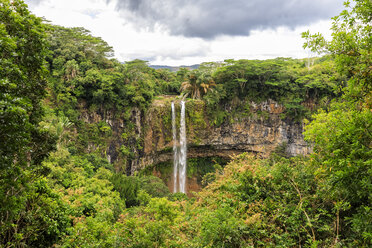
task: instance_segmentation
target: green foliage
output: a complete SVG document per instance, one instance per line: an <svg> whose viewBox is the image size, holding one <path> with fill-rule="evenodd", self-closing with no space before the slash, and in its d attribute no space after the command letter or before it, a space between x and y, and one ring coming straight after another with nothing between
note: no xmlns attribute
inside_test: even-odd
<svg viewBox="0 0 372 248"><path fill-rule="evenodd" d="M116 158L123 163L124 168L134 157L136 150L143 150L143 137L134 137L135 131L134 113L144 114L152 102L154 96L159 94L178 93L179 83L175 73L162 70L155 70L149 67L146 61L139 60L129 61L123 64L110 58L113 54L112 48L100 38L92 36L89 31L83 28L66 28L58 26L48 25L47 37L50 49L47 60L50 71L49 78L49 95L47 103L52 107L57 115L67 117L73 125L75 132L71 132L71 138L70 151L76 154L82 154L88 152L95 152L105 156L108 150L117 150ZM123 118L124 130L119 130L113 126L107 124L107 119L114 121ZM122 134L123 141L113 147L113 139Z"/></svg>
<svg viewBox="0 0 372 248"><path fill-rule="evenodd" d="M202 222L201 231L201 237L203 246L208 247L240 247L244 245L245 241L241 239L247 227L244 225L243 221L236 218L230 213L234 210L227 208L218 208L216 211L204 214L204 222Z"/></svg>
<svg viewBox="0 0 372 248"><path fill-rule="evenodd" d="M124 145L123 144L120 148L120 150L123 156L128 158L132 158L133 157L133 153L131 152L129 147L127 147Z"/></svg>
<svg viewBox="0 0 372 248"><path fill-rule="evenodd" d="M147 204L148 200L146 199L153 197L164 197L169 195L169 190L160 178L153 176L144 176L140 177L132 176L128 176L121 174L114 174L110 180L114 186L115 190L120 193L120 197L126 202L126 206L129 207L137 206L141 204Z"/></svg>
<svg viewBox="0 0 372 248"><path fill-rule="evenodd" d="M181 85L181 90L182 94L186 95L190 95L192 99L199 99L208 92L213 91L213 87L215 86L214 78L213 80L212 75L213 69L200 67L199 69L196 69L186 74L186 81L184 81Z"/></svg>
<svg viewBox="0 0 372 248"><path fill-rule="evenodd" d="M98 155L93 153L85 154L83 157L83 159L85 159L90 163L93 168L94 173L95 172L100 168L104 168L110 171L113 171L113 165L108 162L107 159L103 158L102 157Z"/></svg>
<svg viewBox="0 0 372 248"><path fill-rule="evenodd" d="M222 166L218 163L216 163L213 165L214 171L209 172L205 173L202 177L202 182L201 182L204 187L216 180L217 176L222 174L223 170L222 171Z"/></svg>
<svg viewBox="0 0 372 248"><path fill-rule="evenodd" d="M372 141L371 131L372 133L372 115L369 109L359 109L354 105L349 102L343 103L333 104L330 113L321 112L314 116L315 120L308 125L306 129L306 136L309 141L314 142L314 148L315 154L313 155L314 163L319 164L319 168L314 172L320 177L324 178L324 187L328 189L327 194L336 202L343 202L348 205L348 209L342 209L345 215L350 217L355 214L356 218L350 218L347 223L356 221L359 218L357 212L364 211L369 205L372 187L371 174L372 155L370 145ZM372 226L360 223L360 227L352 228L352 232L356 239L365 240L371 242L370 238L363 237L362 234L371 231ZM349 229L352 226L348 225L345 229Z"/></svg>
<svg viewBox="0 0 372 248"><path fill-rule="evenodd" d="M120 197L125 200L127 208L128 207L137 206L139 203L137 198L138 192L140 188L140 182L138 178L136 177L127 176L122 174L115 174L111 177L110 181L114 184L114 189L120 193Z"/></svg>
<svg viewBox="0 0 372 248"><path fill-rule="evenodd" d="M165 197L169 195L169 193L170 193L168 188L160 178L153 176L145 176L140 178L141 189L152 197Z"/></svg>
<svg viewBox="0 0 372 248"><path fill-rule="evenodd" d="M112 48L103 40L93 36L84 28L66 28L42 24L40 19L30 14L22 0L2 0L0 7L0 52L2 56L0 63L0 247L370 247L372 243L371 179L372 175L371 49L371 23L372 3L368 0L357 0L352 4L345 2L347 9L334 19L332 41L327 41L320 35L302 34L308 39L305 46L315 51L327 52L331 55L306 61L283 58L263 61L251 60L227 60L223 63L204 63L195 71L182 69L176 74L166 70L151 70L146 61L136 60L122 64L112 58ZM314 153L306 158L288 158L285 144L280 144L269 159L261 159L245 154L236 157L222 169L226 161L216 158L188 159L188 177L194 177L206 187L190 199L184 194L171 194L161 179L151 175L154 168L150 168L139 177L115 173L112 165L103 157L107 140L116 134L121 137L120 150L122 158L133 159L143 150L144 137L136 136L133 111L146 111L157 94L179 94L181 89L183 94L190 94L192 98L203 98L204 102L190 101L188 120L195 125L189 128L206 129L204 106L214 125L219 125L228 120L234 122L238 115L266 119L269 113L264 110L253 110L253 104L270 98L282 104L286 110L282 117L300 120L319 105L324 106L306 126L305 139L313 145ZM125 130L119 130L103 121L84 123L78 109L82 107L87 107L105 120L108 108L123 113ZM50 73L48 83L47 115L43 118L42 100L46 97L45 56ZM168 162L155 167L164 180L170 178L172 167ZM170 113L168 108L166 114L160 115L164 122L170 124ZM93 144L95 153L80 154ZM48 39L50 51L45 50L45 38ZM56 143L58 149L46 158Z"/></svg>
<svg viewBox="0 0 372 248"><path fill-rule="evenodd" d="M43 176L47 171L40 165L42 161L53 148L57 139L37 124L42 120L43 112L40 101L45 97L45 80L46 70L44 65L46 56L44 26L41 19L36 17L29 12L26 5L20 0L11 1L2 0L0 6L0 52L1 56L0 63L0 187L0 246L29 246L39 239L38 247L51 245L58 237L58 227L63 234L64 227L63 220L65 216L52 213L59 205L58 198L53 196L48 189L42 189L38 184L42 184Z"/></svg>
<svg viewBox="0 0 372 248"><path fill-rule="evenodd" d="M229 159L218 157L202 157L200 158L189 158L187 161L188 170L187 171L187 176L191 178L191 177L196 176L197 180L197 182L201 184L204 176L210 173L214 174L217 170L217 172L223 168L227 163Z"/></svg>
<svg viewBox="0 0 372 248"><path fill-rule="evenodd" d="M107 164L107 161L100 166L94 163L99 163L100 160L91 155L86 157L75 156L71 156L65 148L60 148L57 152L53 153L50 157L44 164L51 172L48 177L48 183L58 194L68 208L64 211L69 217L69 225L64 235L60 234L61 241L59 243L63 247L78 246L85 245L91 247L97 246L102 247L106 243L110 233L110 226L117 220L125 205L125 201L120 196L121 193L114 190L114 185L110 182L113 175L111 171L104 168Z"/></svg>
<svg viewBox="0 0 372 248"><path fill-rule="evenodd" d="M72 124L67 117L62 114L59 116L55 116L50 109L48 114L44 119L44 121L40 122L40 126L41 126L46 129L53 135L57 137L57 147L67 144L69 141L69 136L67 132L66 131L67 129L72 127Z"/></svg>
<svg viewBox="0 0 372 248"><path fill-rule="evenodd" d="M307 31L303 35L307 40L304 46L310 48L314 51L331 53L335 60L339 72L347 77L347 85L343 90L343 97L332 103L327 112L322 111L314 116L314 120L307 126L305 134L307 139L314 143L313 163L319 166L315 173L322 181L322 185L325 190L325 194L335 202L335 212L342 221L344 235L357 246L370 246L372 242L371 236L372 228L370 224L371 216L370 210L371 204L372 175L371 166L372 161L371 146L372 139L371 90L371 70L370 66L371 56L371 24L372 2L363 0L357 0L351 5L348 1L344 3L346 8L340 15L333 18L334 22L332 28L333 33L332 40L326 41L321 34L311 35ZM365 213L365 218L361 219L360 213Z"/></svg>
<svg viewBox="0 0 372 248"><path fill-rule="evenodd" d="M100 122L99 124L98 122L99 129L101 132L106 133L111 133L111 128L108 124L104 122Z"/></svg>
<svg viewBox="0 0 372 248"><path fill-rule="evenodd" d="M224 122L233 110L242 109L237 112L240 117L245 104L252 101L258 103L264 100L271 99L285 106L285 117L290 118L295 120L299 120L306 116L308 111L303 105L310 101L313 105L326 96L333 97L337 94L337 90L343 83L343 79L339 74L335 73L334 62L325 56L324 58L314 59L314 65L307 67L302 60L298 60L286 58L280 58L262 61L256 60L227 60L216 69L212 75L213 79L216 84L212 91L207 92L203 98L206 102L207 112L211 118L213 123L218 126Z"/></svg>
<svg viewBox="0 0 372 248"><path fill-rule="evenodd" d="M100 38L92 36L89 31L83 28L67 28L50 25L48 31L48 39L50 51L47 59L49 68L51 72L49 80L49 85L51 92L51 99L55 104L58 110L63 111L66 116L75 123L77 123L77 111L78 103L84 102L92 109L115 109L120 111L135 107L139 108L143 110L149 106L154 96L158 94L177 93L180 83L177 79L175 74L165 70L155 70L149 67L146 61L138 60L130 61L122 64L113 59L109 59L113 54L112 48L104 41Z"/></svg>
<svg viewBox="0 0 372 248"><path fill-rule="evenodd" d="M176 240L172 239L174 231L172 228L172 223L178 222L177 218L180 214L178 209L175 204L164 198L153 198L146 207L143 207L137 210L139 215L138 216L128 213L123 217L115 227L117 231L116 242L118 247L180 247L180 242Z"/></svg>
<svg viewBox="0 0 372 248"><path fill-rule="evenodd" d="M330 53L335 59L338 71L349 78L354 78L347 83L353 86L348 89L353 96L360 99L370 93L371 89L371 69L370 65L371 61L371 54L370 52L372 48L371 33L372 28L371 24L372 4L370 0L356 0L351 4L349 0L344 3L346 9L337 16L333 18L333 23L331 29L333 33L332 38L329 42L320 34L311 35L308 30L301 35L308 40L304 45L305 48L309 48L313 51L321 53Z"/></svg>
<svg viewBox="0 0 372 248"><path fill-rule="evenodd" d="M149 189L147 192L154 197L166 197L169 193L169 189L164 187L164 182L167 186L170 179L171 180L173 173L173 161L168 161L166 162L160 163L147 168L141 171L140 175L145 175L144 179L150 182L152 179L159 186L149 184L146 186L142 186ZM218 157L203 157L199 158L187 158L187 178L196 178L196 182L201 186L203 185L203 177L206 175L212 174L214 175L216 170L221 170L227 163L229 159ZM160 181L153 176L152 175L154 171L156 172L163 182L160 186ZM155 193L154 190L151 190L152 187L159 188L159 193ZM211 179L206 181L210 182L214 177L210 175Z"/></svg>
<svg viewBox="0 0 372 248"><path fill-rule="evenodd" d="M300 98L295 98L297 99L292 99L292 100L284 104L284 106L286 110L286 114L293 117L295 120L299 120L304 116L306 116L307 109L302 105L301 106L302 99Z"/></svg>
<svg viewBox="0 0 372 248"><path fill-rule="evenodd" d="M114 231L110 234L100 231L101 236L92 237L100 244L107 243L130 247L287 247L297 246L308 247L320 246L327 247L339 244L346 246L362 246L368 244L361 240L356 239L350 233L350 228L340 227L348 217L339 213L349 209L349 205L342 202L335 202L332 195L327 193L329 188L324 186L323 179L314 172L318 165L313 163L313 159L296 158L292 159L278 158L274 161L259 160L251 156L244 154L231 161L224 169L215 174L215 180L199 193L197 201L174 195L173 203L164 198L151 198L148 194L141 190L138 197L144 205L126 210L114 227ZM362 218L370 215L370 210L367 206L359 210L350 223L353 228L359 228L365 240L369 235L369 222ZM89 239L79 237L79 242ZM84 237L91 237L82 232Z"/></svg>
<svg viewBox="0 0 372 248"><path fill-rule="evenodd" d="M125 217L125 226L120 226L118 230L128 230L123 227L130 227L131 232L123 234L123 240L131 240L131 242L139 242L146 247L153 245L168 246L174 242L178 242L178 246L203 247L289 247L298 246L309 247L314 245L325 247L341 242L346 246L363 245L363 241L356 243L356 239L349 239L350 231L337 225L344 225L340 212L348 209L348 204L340 202L335 204L332 195L325 193L328 188L323 186L323 179L314 173L317 167L312 160L297 158L289 160L284 158L277 158L274 162L257 159L243 154L227 165L225 169L215 174L215 180L199 193L197 201L189 201L182 197L176 197L179 202L172 206L173 210L182 207L184 213L175 218L165 200L147 205L146 209L140 209L135 212L131 211L132 218ZM352 223L360 228L367 228L362 230L364 237L368 237L368 223L361 218L361 213L369 214L367 207L362 209ZM160 226L166 222L167 226L158 235L165 238L155 239L150 235L144 235L152 232L151 225Z"/></svg>
<svg viewBox="0 0 372 248"><path fill-rule="evenodd" d="M186 103L186 123L187 133L193 133L193 142L194 144L198 144L200 142L199 133L207 128L207 121L205 110L205 103L199 100L188 100ZM179 123L178 120L177 123Z"/></svg>

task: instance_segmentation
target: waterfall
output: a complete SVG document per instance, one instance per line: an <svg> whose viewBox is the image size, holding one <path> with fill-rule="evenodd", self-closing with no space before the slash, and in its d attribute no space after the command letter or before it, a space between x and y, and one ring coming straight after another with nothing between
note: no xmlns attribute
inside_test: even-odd
<svg viewBox="0 0 372 248"><path fill-rule="evenodd" d="M186 133L185 112L185 102L181 100L181 109L180 130L180 144L179 165L179 187L180 187L179 191L183 193L186 193L186 169L187 163L186 165L187 155Z"/></svg>
<svg viewBox="0 0 372 248"><path fill-rule="evenodd" d="M173 143L173 153L174 157L173 180L174 183L173 190L174 193L178 192L186 193L186 181L187 149L186 134L185 111L185 102L181 100L181 107L180 130L180 137L179 148L178 146L177 137L176 118L176 114L174 102L172 102L172 121Z"/></svg>
<svg viewBox="0 0 372 248"><path fill-rule="evenodd" d="M176 193L177 191L178 165L178 158L177 139L176 120L176 116L174 103L173 101L171 106L172 110L172 123L173 141L173 154L174 158L173 163L174 167L173 176L174 187L173 188L173 192Z"/></svg>

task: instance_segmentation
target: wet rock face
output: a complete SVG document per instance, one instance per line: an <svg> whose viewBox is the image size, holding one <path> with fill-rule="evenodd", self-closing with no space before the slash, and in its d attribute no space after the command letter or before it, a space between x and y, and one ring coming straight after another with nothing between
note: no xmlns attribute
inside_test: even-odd
<svg viewBox="0 0 372 248"><path fill-rule="evenodd" d="M292 156L310 153L311 149L303 139L303 124L286 119L282 120L281 116L285 110L283 106L271 100L259 103L249 102L250 110L217 126L213 125L206 114L204 102L199 100L187 100L186 105L186 116L188 157L224 157L228 158L235 154L246 152L252 152L266 157L279 146L284 146L287 153ZM172 146L173 148L171 118L171 102L175 101L177 115L176 120L179 126L180 110L179 100L172 97L168 97L154 101L151 108L145 113L136 108L131 109L129 120L124 121L118 113L114 114L109 111L102 111L90 112L86 110L81 111L80 120L89 124L103 122L110 126L112 134L99 145L88 141L87 151L91 152L98 149L105 148L102 152L117 169L124 171L128 174L133 174L137 171L151 165L166 161L173 160ZM123 156L120 150L123 145L129 149L131 155L127 157ZM122 138L123 132L128 132L128 138ZM133 126L130 133L127 131L129 124Z"/></svg>
<svg viewBox="0 0 372 248"><path fill-rule="evenodd" d="M124 126L123 120L115 118L114 113L110 111L100 109L95 111L88 111L86 104L81 103L81 106L79 106L80 114L79 118L84 124L89 125L97 125L97 123L103 122L107 124L110 128L111 136L104 138L105 140L101 143L105 143L106 150L102 154L106 156L107 160L111 163L113 163L118 160L119 154L119 149L123 142L119 139L117 139L118 135L120 138L120 133ZM97 144L88 139L88 144L86 150L88 153L96 151L103 145Z"/></svg>
<svg viewBox="0 0 372 248"><path fill-rule="evenodd" d="M224 123L220 126L210 125L208 118L204 111L204 103L201 101L187 101L186 107L187 121L187 131L188 157L204 157L213 156L226 157L244 152L251 152L259 154L264 157L268 156L272 152L278 147L284 145L287 153L292 156L309 153L311 149L303 138L303 124L286 120L282 120L281 115L284 111L284 107L271 100L268 100L259 104L254 103L250 103L251 109L251 113L245 117L240 117ZM144 131L144 152L135 165L134 171L140 169L152 164L172 160L172 139L170 114L171 108L170 102L164 102L163 104L156 102L154 107L149 110L145 118L146 127Z"/></svg>

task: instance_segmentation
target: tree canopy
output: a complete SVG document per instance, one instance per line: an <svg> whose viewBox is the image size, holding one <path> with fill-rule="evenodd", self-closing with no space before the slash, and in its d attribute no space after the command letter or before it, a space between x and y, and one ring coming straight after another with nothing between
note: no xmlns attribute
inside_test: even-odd
<svg viewBox="0 0 372 248"><path fill-rule="evenodd" d="M46 77L45 58L46 54L45 37L45 28L41 18L37 18L29 12L26 5L21 1L11 1L5 0L0 2L0 52L1 56L0 63L0 168L0 238L5 246L18 246L22 244L29 244L40 238L38 246L47 245L54 241L54 239L46 240L48 235L56 231L49 228L49 234L44 233L48 227L43 227L48 221L57 220L53 214L52 209L43 207L49 200L43 197L49 194L48 190L39 179L45 172L41 163L48 153L54 147L55 139L45 130L40 127L39 123L43 118L42 100L45 96Z"/></svg>
<svg viewBox="0 0 372 248"><path fill-rule="evenodd" d="M112 58L113 50L107 43L84 28L66 28L43 23L42 19L32 15L22 0L0 0L0 247L370 247L372 243L372 123L371 38L372 2L368 0L345 1L345 11L333 18L332 37L329 41L320 34L302 33L306 41L304 47L326 55L318 58L301 59L281 58L266 60L227 60L217 63L203 63L195 71L182 68L177 72L151 68L147 61L135 60L122 63ZM181 193L171 194L162 179L154 176L171 170L167 163L150 167L137 174L125 175L131 168L126 166L144 154L144 136L138 125L149 125L142 121L154 99L169 99L168 94L194 98L204 101L206 108L194 114L201 126L208 128L208 124L200 113L206 112L211 120L209 124L218 126L228 121L249 116L251 104L271 99L282 105L285 111L281 117L283 122L305 122L305 138L315 151L307 156L290 158L285 154L285 144L280 146L267 158L246 154L235 156L223 169L218 159L193 159L188 161L190 170L203 171L205 187L191 198ZM108 152L118 155L118 162L111 163ZM154 134L163 130L158 126L154 126ZM169 116L161 116L170 126ZM157 166L164 166L157 172L153 169Z"/></svg>

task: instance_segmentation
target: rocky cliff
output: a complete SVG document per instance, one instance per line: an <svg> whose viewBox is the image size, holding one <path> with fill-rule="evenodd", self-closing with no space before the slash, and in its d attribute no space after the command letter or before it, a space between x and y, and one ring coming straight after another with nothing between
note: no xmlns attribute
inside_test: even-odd
<svg viewBox="0 0 372 248"><path fill-rule="evenodd" d="M303 124L283 118L284 107L271 100L258 103L251 102L248 109L218 126L212 124L206 112L205 103L199 100L187 100L186 105L186 114L188 157L227 157L244 152L252 152L266 157L277 148L282 146L289 155L308 154L311 149L303 139ZM135 107L124 114L113 114L108 111L81 111L80 119L89 127L95 123L98 127L104 138L93 142L91 137L94 132L87 130L88 152L98 150L107 157L110 162L115 163L118 169L126 169L127 174L132 174L150 165L172 160L172 145L173 147L171 120L171 102L176 101L177 123L179 124L180 113L179 100L170 96L157 98L145 114ZM103 133L102 130L110 130Z"/></svg>
<svg viewBox="0 0 372 248"><path fill-rule="evenodd" d="M275 149L280 146L284 146L288 154L293 156L301 154L306 154L310 152L310 148L303 139L303 124L301 123L282 119L284 108L276 102L269 100L257 104L251 101L249 110L230 120L219 126L212 125L205 111L205 106L203 101L197 100L190 100L186 102L188 154L188 157L208 157L212 156L227 157L244 152L252 152L260 155L264 157L269 155ZM172 159L172 149L173 143L171 129L171 101L173 100L178 105L179 100L168 98L159 100L155 100L143 121L144 125L144 141L143 154L133 166L132 171L136 171L149 165L154 164ZM179 119L179 107L176 114Z"/></svg>

